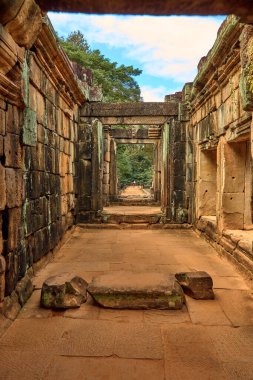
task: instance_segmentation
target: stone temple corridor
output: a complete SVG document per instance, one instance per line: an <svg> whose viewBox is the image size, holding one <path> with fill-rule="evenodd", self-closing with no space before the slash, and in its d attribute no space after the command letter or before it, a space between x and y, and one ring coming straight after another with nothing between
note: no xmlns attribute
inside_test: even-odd
<svg viewBox="0 0 253 380"><path fill-rule="evenodd" d="M218 255L214 249L194 232L190 230L129 230L85 229L77 227L50 263L34 277L35 291L0 341L0 379L32 379L72 380L87 379L124 380L144 378L152 380L203 379L223 380L252 379L253 367L253 305L251 292L245 282L232 265ZM182 310L119 310L105 309L95 305L90 298L78 309L70 309L66 311L55 311L40 308L39 304L41 284L50 275L70 271L90 281L93 276L108 272L129 270L137 272L150 271L169 273L184 271L206 270L212 277L214 282L215 300L197 300L187 297L186 304Z"/></svg>
<svg viewBox="0 0 253 380"><path fill-rule="evenodd" d="M146 0L71 1L25 0L0 0L0 380L65 380L131 380L143 378L153 380L253 380L253 64L253 33L252 2L245 0L233 2L218 0L211 3L206 0L153 2ZM213 47L199 62L195 79L183 86L182 91L166 95L163 102L145 102L105 103L100 86L95 86L92 71L70 60L60 45L47 14L47 10L78 11L95 13L146 14L229 14L220 27ZM125 185L119 178L117 154L123 144L150 145L150 188L145 189L144 182Z"/></svg>

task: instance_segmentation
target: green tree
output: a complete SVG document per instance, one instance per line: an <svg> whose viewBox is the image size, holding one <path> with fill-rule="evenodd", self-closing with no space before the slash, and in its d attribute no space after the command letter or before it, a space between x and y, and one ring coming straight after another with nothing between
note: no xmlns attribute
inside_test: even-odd
<svg viewBox="0 0 253 380"><path fill-rule="evenodd" d="M102 86L103 94L105 102L131 102L142 101L140 88L135 78L136 76L140 75L142 71L131 66L120 65L116 62L112 62L107 58L103 56L99 50L92 50L84 36L79 30L71 33L66 39L59 37L59 41L69 58L84 67L92 70L94 84Z"/></svg>
<svg viewBox="0 0 253 380"><path fill-rule="evenodd" d="M139 185L143 184L148 187L151 187L153 172L152 164L153 164L153 144L120 144L117 148L117 170L119 181L120 186L130 185L134 180Z"/></svg>

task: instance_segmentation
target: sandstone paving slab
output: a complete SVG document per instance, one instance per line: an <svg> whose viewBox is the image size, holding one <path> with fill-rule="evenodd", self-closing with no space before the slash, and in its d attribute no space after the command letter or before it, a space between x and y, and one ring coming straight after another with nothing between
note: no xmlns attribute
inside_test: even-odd
<svg viewBox="0 0 253 380"><path fill-rule="evenodd" d="M164 355L161 334L160 328L157 326L146 326L142 324L127 324L117 323L117 330L115 343L114 354L120 357L127 358L163 359Z"/></svg>
<svg viewBox="0 0 253 380"><path fill-rule="evenodd" d="M185 363L180 360L179 361L175 360L174 361L166 360L165 363L165 380L192 380L196 379L207 380L232 380L228 376L221 363L211 360L200 363L193 363L191 362Z"/></svg>
<svg viewBox="0 0 253 380"><path fill-rule="evenodd" d="M225 372L227 375L229 380L252 380L253 376L252 377L253 371L253 362L249 362L247 363L243 362L239 362L236 360L233 361L228 363L223 363L223 367Z"/></svg>
<svg viewBox="0 0 253 380"><path fill-rule="evenodd" d="M253 326L245 326L236 328L232 327L220 326L209 326L208 329L208 334L212 341L213 346L218 354L221 361L225 363L230 363L234 362L243 363L252 363L253 353Z"/></svg>
<svg viewBox="0 0 253 380"><path fill-rule="evenodd" d="M162 360L151 360L111 358L96 358L74 357L68 357L56 356L47 369L43 376L43 380L113 380L138 380L142 378L146 380L164 380L164 364Z"/></svg>
<svg viewBox="0 0 253 380"><path fill-rule="evenodd" d="M79 319L83 319L94 320L98 319L100 310L98 306L94 305L92 298L88 295L88 298L86 303L81 305L80 308L76 309L70 309L65 311L63 315L63 317L68 318Z"/></svg>
<svg viewBox="0 0 253 380"><path fill-rule="evenodd" d="M253 297L251 292L247 290L224 290L218 289L214 292L216 293L216 297L222 309L228 318L234 326L253 326Z"/></svg>
<svg viewBox="0 0 253 380"><path fill-rule="evenodd" d="M78 262L83 261L104 261L106 257L110 258L113 254L111 248L104 248L103 248L102 244L101 247L96 247L95 252L93 246L88 246L81 248L75 249L75 252L70 254L70 249L68 249L64 251L62 251L60 256L55 257L54 262L69 263L74 261ZM115 252L114 255L115 257Z"/></svg>
<svg viewBox="0 0 253 380"><path fill-rule="evenodd" d="M186 307L184 305L182 309L183 310L172 311L174 310L147 310L143 312L144 322L144 323L149 324L161 324L165 325L170 324L191 323L190 319L189 314Z"/></svg>
<svg viewBox="0 0 253 380"><path fill-rule="evenodd" d="M66 326L57 345L57 353L62 355L73 356L92 356L96 357L103 356L105 357L113 355L114 351L114 345L117 329L117 324L107 321L66 318L62 318L67 321Z"/></svg>
<svg viewBox="0 0 253 380"><path fill-rule="evenodd" d="M143 323L144 318L143 315L143 311L139 310L119 310L103 309L98 307L99 311L99 319L125 323Z"/></svg>
<svg viewBox="0 0 253 380"><path fill-rule="evenodd" d="M0 343L1 350L8 351L30 351L43 352L47 353L56 351L62 335L70 321L67 318L55 317L54 318L42 319L30 318L32 319L22 319L16 320L1 338Z"/></svg>
<svg viewBox="0 0 253 380"><path fill-rule="evenodd" d="M41 380L48 367L53 359L53 355L45 352L34 352L33 350L29 351L16 350L14 351L5 351L0 349L0 378L4 380L17 380L21 379L28 380Z"/></svg>
<svg viewBox="0 0 253 380"><path fill-rule="evenodd" d="M88 291L98 304L104 307L124 309L148 309L152 308L161 309L181 309L184 301L184 296L181 288L175 279L175 277L160 273L152 272L143 272L137 273L120 271L122 272L113 272L94 278L88 287Z"/></svg>
<svg viewBox="0 0 253 380"><path fill-rule="evenodd" d="M208 327L200 326L193 326L190 324L179 324L176 329L175 326L170 326L162 327L162 332L165 356L165 379L190 379L188 380L197 379L215 379L213 380L220 379L229 380L223 368L222 363L211 338L208 333Z"/></svg>
<svg viewBox="0 0 253 380"><path fill-rule="evenodd" d="M222 309L218 300L196 300L186 296L186 304L189 312L190 318L193 324L207 325L217 325L230 326L231 322L226 315Z"/></svg>
<svg viewBox="0 0 253 380"><path fill-rule="evenodd" d="M248 290L249 288L243 278L238 275L233 275L235 276L213 276L213 288L216 289L222 289L241 290Z"/></svg>

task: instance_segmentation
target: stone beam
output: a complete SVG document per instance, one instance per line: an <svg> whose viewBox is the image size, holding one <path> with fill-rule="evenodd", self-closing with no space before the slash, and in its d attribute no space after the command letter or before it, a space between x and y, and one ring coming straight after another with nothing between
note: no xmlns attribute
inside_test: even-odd
<svg viewBox="0 0 253 380"><path fill-rule="evenodd" d="M178 114L178 102L174 101L167 102L140 102L118 103L92 103L82 108L81 112L81 116L100 117L117 117L150 116L174 116Z"/></svg>
<svg viewBox="0 0 253 380"><path fill-rule="evenodd" d="M173 14L177 15L188 14L194 15L229 14L236 14L239 16L249 17L253 18L251 15L253 14L253 4L251 0L215 0L211 1L207 0L166 0L168 1L160 0L153 1L147 0L137 0L133 1L125 0L110 0L106 1L96 0L53 0L36 0L43 10L48 11L83 12L81 13L114 14L132 14L169 15Z"/></svg>
<svg viewBox="0 0 253 380"><path fill-rule="evenodd" d="M98 117L100 121L101 121L103 125L163 125L163 124L168 122L169 121L169 117L163 116L133 116L131 117Z"/></svg>
<svg viewBox="0 0 253 380"><path fill-rule="evenodd" d="M157 132L158 133L154 136L155 135L150 136L149 128L133 127L135 128L123 128L125 129L120 128L110 129L110 135L112 138L125 139L131 139L135 138L140 139L144 139L160 137L160 128L156 128Z"/></svg>
<svg viewBox="0 0 253 380"><path fill-rule="evenodd" d="M129 139L125 138L127 139L120 138L122 139L115 138L114 141L118 144L158 144L158 142L160 139L137 139L135 138Z"/></svg>

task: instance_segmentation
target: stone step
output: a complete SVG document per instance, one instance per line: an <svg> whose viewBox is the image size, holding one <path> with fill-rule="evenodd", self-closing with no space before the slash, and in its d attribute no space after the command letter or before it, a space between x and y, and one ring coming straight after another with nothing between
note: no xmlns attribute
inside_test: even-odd
<svg viewBox="0 0 253 380"><path fill-rule="evenodd" d="M78 227L86 229L115 229L119 230L124 229L191 229L193 225L187 224L153 224L143 223L135 224L123 223L119 224L107 223L80 223L79 222Z"/></svg>
<svg viewBox="0 0 253 380"><path fill-rule="evenodd" d="M151 199L127 199L119 198L117 201L108 203L111 206L158 206L161 204Z"/></svg>
<svg viewBox="0 0 253 380"><path fill-rule="evenodd" d="M134 272L119 272L115 271L115 272L95 277L88 287L87 290L92 297L99 305L107 308L124 309L169 309L173 310L182 308L184 301L184 295L181 287L173 275L155 272L138 273Z"/></svg>
<svg viewBox="0 0 253 380"><path fill-rule="evenodd" d="M120 213L114 214L110 214L103 212L102 215L102 223L117 224L127 223L130 224L144 224L142 223L150 224L154 224L159 223L163 215L162 213L156 214L118 214Z"/></svg>

